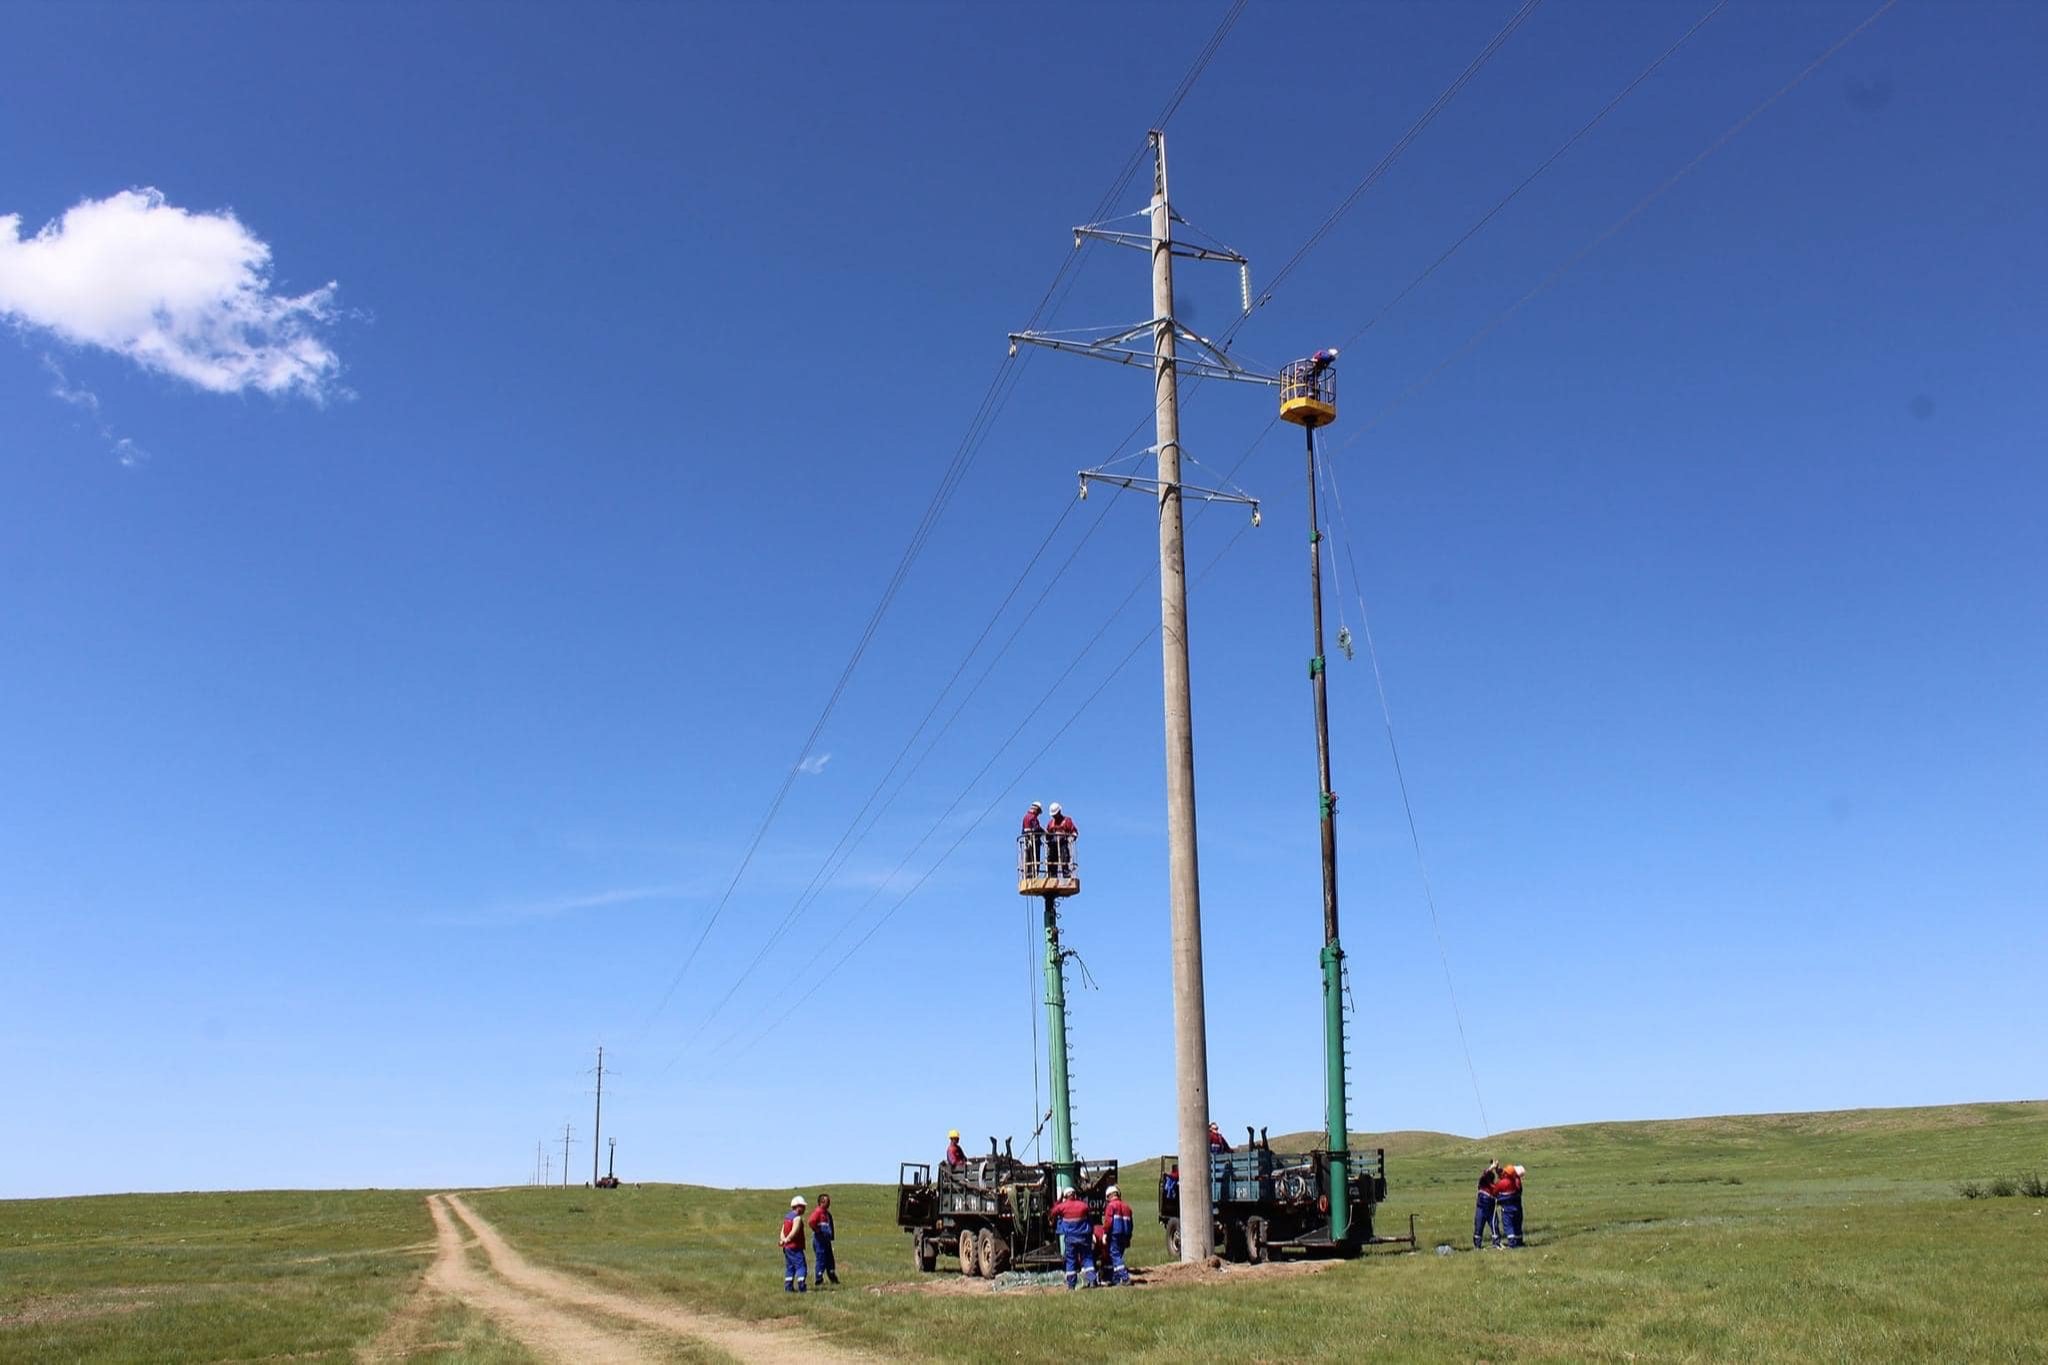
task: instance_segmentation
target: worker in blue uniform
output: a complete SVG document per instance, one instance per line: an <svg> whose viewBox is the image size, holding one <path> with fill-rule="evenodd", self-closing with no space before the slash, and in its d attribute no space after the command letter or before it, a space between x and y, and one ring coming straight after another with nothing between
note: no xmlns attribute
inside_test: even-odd
<svg viewBox="0 0 2048 1365"><path fill-rule="evenodd" d="M1079 1198L1074 1188L1066 1187L1061 1192L1061 1199L1053 1206L1052 1215L1063 1246L1063 1263L1066 1285L1069 1290L1075 1289L1079 1275L1084 1275L1087 1287L1097 1287L1097 1274L1093 1252L1094 1230L1089 1207L1086 1201Z"/></svg>

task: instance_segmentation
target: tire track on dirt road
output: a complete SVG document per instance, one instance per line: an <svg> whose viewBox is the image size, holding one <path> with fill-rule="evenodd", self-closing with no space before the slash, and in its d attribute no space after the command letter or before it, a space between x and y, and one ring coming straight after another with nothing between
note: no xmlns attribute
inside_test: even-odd
<svg viewBox="0 0 2048 1365"><path fill-rule="evenodd" d="M810 1332L753 1325L608 1288L530 1263L509 1245L496 1230L455 1195L433 1196L443 1201L476 1237L497 1276L508 1286L529 1294L528 1304L566 1306L624 1319L721 1350L749 1365L794 1365L798 1362L863 1362L872 1358L828 1345L822 1337Z"/></svg>
<svg viewBox="0 0 2048 1365"><path fill-rule="evenodd" d="M432 1195L426 1200L436 1228L436 1255L424 1278L422 1293L446 1295L482 1313L521 1344L544 1359L594 1365L653 1365L657 1357L643 1348L628 1332L595 1324L555 1304L523 1294L476 1268L471 1262L461 1232L448 1206L456 1202L446 1195Z"/></svg>

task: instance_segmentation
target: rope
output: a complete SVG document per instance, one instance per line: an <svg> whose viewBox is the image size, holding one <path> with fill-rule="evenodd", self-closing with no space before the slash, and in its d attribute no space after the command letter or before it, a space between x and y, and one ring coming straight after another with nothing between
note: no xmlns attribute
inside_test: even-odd
<svg viewBox="0 0 2048 1365"><path fill-rule="evenodd" d="M1436 945L1460 1043L1485 1136L1491 1137L1491 1130L1440 925L1440 916L1422 847L1395 735L1391 712L1353 550L1353 543L1337 483L1335 470L1327 460L1317 460L1318 472L1327 479L1345 548L1345 557L1351 568L1366 643L1394 769Z"/></svg>

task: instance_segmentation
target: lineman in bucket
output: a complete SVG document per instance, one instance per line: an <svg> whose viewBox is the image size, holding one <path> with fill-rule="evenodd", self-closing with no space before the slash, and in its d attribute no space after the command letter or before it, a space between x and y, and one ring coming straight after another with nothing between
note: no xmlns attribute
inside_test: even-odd
<svg viewBox="0 0 2048 1365"><path fill-rule="evenodd" d="M1069 1186L1062 1189L1060 1200L1053 1206L1052 1214L1063 1245L1063 1258L1066 1286L1071 1291L1077 1286L1077 1268L1083 1273L1088 1288L1096 1287L1098 1282L1093 1252L1094 1231L1087 1202L1079 1198L1075 1189Z"/></svg>

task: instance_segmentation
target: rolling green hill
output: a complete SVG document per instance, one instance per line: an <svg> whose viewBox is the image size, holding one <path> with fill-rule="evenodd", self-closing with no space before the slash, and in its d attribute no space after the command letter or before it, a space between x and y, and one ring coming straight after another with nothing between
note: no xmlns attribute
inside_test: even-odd
<svg viewBox="0 0 2048 1365"><path fill-rule="evenodd" d="M845 1291L793 1300L783 1293L771 1231L792 1190L816 1196L812 1182L746 1192L664 1184L616 1190L509 1189L475 1194L469 1201L530 1258L621 1288L749 1319L799 1318L837 1343L886 1355L954 1360L1307 1359L2019 1361L2048 1359L2048 1198L1961 1198L1960 1183L2048 1172L2048 1102L1581 1125L1501 1135L1485 1143L1440 1133L1389 1135L1387 1229L1418 1216L1425 1254L1382 1252L1311 1275L1242 1270L1173 1279L1137 1293L927 1293L958 1275L917 1276L886 1185L833 1187ZM426 1262L431 1232L418 1195L363 1193L148 1196L0 1203L0 1360L215 1360L297 1352L340 1360L384 1330ZM1431 1255L1438 1241L1469 1249L1471 1184L1487 1155L1527 1165L1529 1250ZM457 1312L430 1332L423 1359L519 1360L520 1351ZM1139 1266L1162 1256L1148 1175L1133 1163L1123 1182L1140 1211Z"/></svg>

